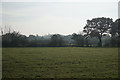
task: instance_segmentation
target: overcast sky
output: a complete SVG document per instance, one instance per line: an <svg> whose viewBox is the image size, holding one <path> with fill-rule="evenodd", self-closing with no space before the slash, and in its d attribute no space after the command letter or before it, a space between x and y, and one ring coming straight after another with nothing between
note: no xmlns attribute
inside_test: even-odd
<svg viewBox="0 0 120 80"><path fill-rule="evenodd" d="M2 2L2 12L0 12L0 13L2 16L2 21L3 25L11 25L11 27L15 30L19 31L23 34L27 35L32 34L44 35L49 34L54 34L54 33L67 35L68 34L76 33L83 30L84 25L85 26L87 18L88 19L90 19L100 17L108 17L113 18L113 20L117 19L118 17L118 0L102 0L98 2L94 0L88 2L87 0L83 1L84 0L79 1L77 0L73 2L73 0L64 2L65 1L58 2L54 0L50 0L54 2L48 2L45 0L47 2L35 2L38 0L36 0L33 2L16 2L14 0L12 0L10 1L14 1L14 2L6 2L9 1L9 0L4 0L6 1Z"/></svg>

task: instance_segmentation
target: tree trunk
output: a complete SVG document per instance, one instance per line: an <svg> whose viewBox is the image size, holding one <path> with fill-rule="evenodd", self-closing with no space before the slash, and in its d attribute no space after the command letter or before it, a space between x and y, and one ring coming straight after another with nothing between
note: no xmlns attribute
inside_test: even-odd
<svg viewBox="0 0 120 80"><path fill-rule="evenodd" d="M102 39L101 38L103 37L99 37L99 41L98 46L101 47L102 47Z"/></svg>

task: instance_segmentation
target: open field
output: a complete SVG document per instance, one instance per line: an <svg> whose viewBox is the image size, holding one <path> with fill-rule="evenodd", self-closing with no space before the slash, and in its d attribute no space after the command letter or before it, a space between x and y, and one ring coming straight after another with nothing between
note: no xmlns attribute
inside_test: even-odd
<svg viewBox="0 0 120 80"><path fill-rule="evenodd" d="M116 48L89 48L71 47L46 47L42 48L42 47L40 48L3 48L3 52L2 56L3 60L3 78L111 78L117 78L118 76L118 49Z"/></svg>

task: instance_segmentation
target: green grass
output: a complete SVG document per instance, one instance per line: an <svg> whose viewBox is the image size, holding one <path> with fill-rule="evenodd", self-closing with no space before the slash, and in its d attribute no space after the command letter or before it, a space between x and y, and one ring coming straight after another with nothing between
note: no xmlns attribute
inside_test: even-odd
<svg viewBox="0 0 120 80"><path fill-rule="evenodd" d="M3 52L2 56L3 60L2 59L3 66L2 70L3 70L2 74L3 78L44 78L118 78L118 49L116 48L89 48L71 47L50 47L52 48L46 47L42 48L42 47L40 48L2 48Z"/></svg>

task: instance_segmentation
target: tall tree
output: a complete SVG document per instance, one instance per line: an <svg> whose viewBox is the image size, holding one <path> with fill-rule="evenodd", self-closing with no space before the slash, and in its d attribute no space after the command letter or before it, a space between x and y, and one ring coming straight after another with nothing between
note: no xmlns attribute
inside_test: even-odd
<svg viewBox="0 0 120 80"><path fill-rule="evenodd" d="M104 33L109 33L110 29L112 25L113 21L111 18L107 18L103 17L101 18L94 18L91 20L87 20L87 23L85 27L84 28L83 32L84 32L86 37L97 37L99 40L99 44L98 44L101 48L102 44L102 40L101 39Z"/></svg>

